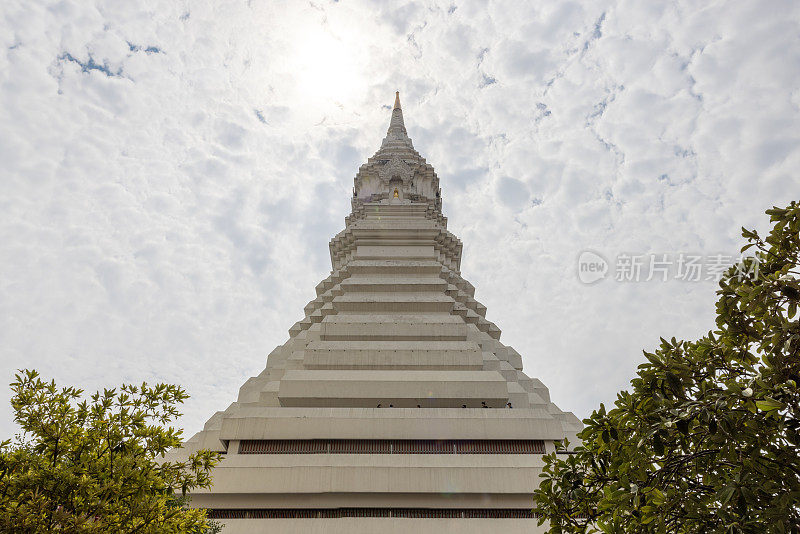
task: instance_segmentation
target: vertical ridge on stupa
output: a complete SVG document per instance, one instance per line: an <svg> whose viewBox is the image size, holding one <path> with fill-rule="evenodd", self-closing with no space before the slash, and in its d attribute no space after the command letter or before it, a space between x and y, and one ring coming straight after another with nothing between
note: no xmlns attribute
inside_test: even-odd
<svg viewBox="0 0 800 534"><path fill-rule="evenodd" d="M227 532L396 532L413 527L421 532L538 532L530 510L544 451L554 451L554 442L576 434L581 422L552 403L546 386L523 372L521 355L500 341L500 329L486 318L486 307L476 300L474 287L460 275L462 242L446 229L438 177L408 138L397 92L388 131L378 151L359 168L354 181L351 213L345 218L345 228L330 240L331 274L316 287L316 296L304 309L304 317L289 329L289 340L269 353L264 371L241 386L237 402L215 415L176 455L205 447L226 452L225 460L214 472L214 489L193 494L193 505L209 508L211 516L225 520Z"/></svg>

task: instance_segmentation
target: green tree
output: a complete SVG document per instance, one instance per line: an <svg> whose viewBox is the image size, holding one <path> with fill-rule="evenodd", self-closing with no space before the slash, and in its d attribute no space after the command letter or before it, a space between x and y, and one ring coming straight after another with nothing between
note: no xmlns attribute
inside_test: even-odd
<svg viewBox="0 0 800 534"><path fill-rule="evenodd" d="M719 284L716 328L698 341L661 340L660 348L646 357L628 391L619 392L613 408L608 411L603 405L591 415L579 437L582 441L571 454L547 455L534 510L550 523L550 532L644 532L667 533L710 532L800 532L800 389L800 327L796 316L799 301L800 205L793 201L787 208L768 209L773 228L764 240L755 232L742 229L752 256L731 267Z"/></svg>
<svg viewBox="0 0 800 534"><path fill-rule="evenodd" d="M179 386L165 384L133 386L125 385L93 394L89 400L82 399L83 391L72 387L58 388L54 381L43 382L36 371L25 370L17 374L12 385L12 407L22 432L14 441L8 440L0 444L0 532L139 533L200 533L214 528L203 510L186 507L185 493L194 488L211 486L210 471L219 459L219 454L204 450L191 455L186 462L164 462L159 459L167 450L179 446L181 431L167 425L180 415L175 407L189 397Z"/></svg>

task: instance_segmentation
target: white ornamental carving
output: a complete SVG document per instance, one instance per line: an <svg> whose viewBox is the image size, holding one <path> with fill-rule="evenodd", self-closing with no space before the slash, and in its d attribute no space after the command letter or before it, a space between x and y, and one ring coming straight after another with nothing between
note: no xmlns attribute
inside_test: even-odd
<svg viewBox="0 0 800 534"><path fill-rule="evenodd" d="M394 156L391 160L379 169L379 176L384 183L388 183L393 177L398 177L402 180L404 184L411 180L413 172L409 166L398 157Z"/></svg>

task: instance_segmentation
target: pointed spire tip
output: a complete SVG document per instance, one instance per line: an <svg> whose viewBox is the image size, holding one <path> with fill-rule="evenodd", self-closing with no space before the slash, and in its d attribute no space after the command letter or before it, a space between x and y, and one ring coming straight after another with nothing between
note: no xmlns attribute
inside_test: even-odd
<svg viewBox="0 0 800 534"><path fill-rule="evenodd" d="M396 91L396 97L393 109L389 128L387 133L398 132L403 136L407 136L406 130L404 124L402 111L399 99L399 91Z"/></svg>

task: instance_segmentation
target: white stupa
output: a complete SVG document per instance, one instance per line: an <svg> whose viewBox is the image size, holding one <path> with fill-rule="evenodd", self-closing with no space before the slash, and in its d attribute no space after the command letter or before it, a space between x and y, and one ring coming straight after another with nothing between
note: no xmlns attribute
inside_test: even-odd
<svg viewBox="0 0 800 534"><path fill-rule="evenodd" d="M447 230L438 179L431 165L415 150L405 128L398 93L387 134L377 152L357 171L350 215L345 218L345 228L330 241L331 274L316 287L317 297L304 308L305 317L289 329L289 340L269 353L264 371L241 386L237 402L210 418L203 430L187 441L178 455L204 447L226 452L225 458L215 470L213 490L193 494L192 505L208 508L210 515L225 522L225 533L343 533L542 532L530 511L544 452L554 451L554 441L573 436L582 426L577 418L551 403L548 390L539 380L523 374L520 354L500 341L500 329L485 318L486 308L474 298L474 287L460 275L462 242Z"/></svg>

